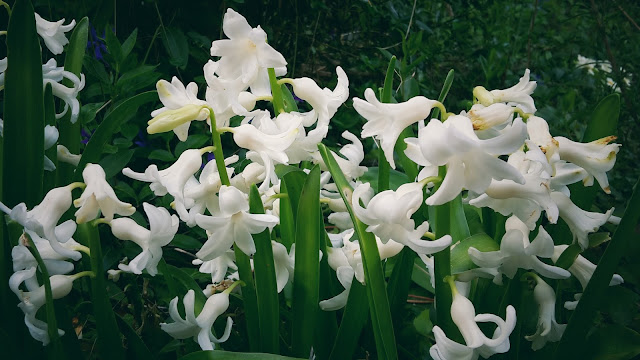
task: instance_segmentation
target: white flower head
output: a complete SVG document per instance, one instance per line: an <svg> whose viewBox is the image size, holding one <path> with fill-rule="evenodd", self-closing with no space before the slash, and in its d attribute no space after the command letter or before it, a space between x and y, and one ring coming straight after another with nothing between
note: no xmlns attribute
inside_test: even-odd
<svg viewBox="0 0 640 360"><path fill-rule="evenodd" d="M175 198L175 206L179 209L178 213L186 213L184 194L185 185L200 168L202 164L202 155L207 152L212 152L214 148L210 146L199 149L189 149L184 151L176 161L176 162L166 169L159 171L155 164L150 165L143 173L137 173L128 168L123 169L122 173L126 176L139 181L150 182L150 187L156 196L163 196L169 193Z"/></svg>
<svg viewBox="0 0 640 360"><path fill-rule="evenodd" d="M229 8L225 14L223 21L223 30L228 39L213 41L211 48L211 56L220 56L217 72L223 78L232 79L241 78L243 83L250 85L263 76L260 72L266 73L266 69L273 68L277 70L276 72L282 74L286 73L286 61L283 56L267 43L267 35L261 27L252 28L243 16Z"/></svg>
<svg viewBox="0 0 640 360"><path fill-rule="evenodd" d="M81 155L71 153L66 146L59 144L58 144L56 149L57 151L57 158L58 162L62 162L70 164L74 166L75 168L79 164L81 157Z"/></svg>
<svg viewBox="0 0 640 360"><path fill-rule="evenodd" d="M558 207L550 195L552 191L549 176L544 165L548 163L543 159L544 164L532 159L527 154L533 151L542 151L533 144L528 153L517 151L509 156L508 163L521 172L525 183L518 183L507 179L498 181L492 180L490 185L482 194L470 193L468 199L470 204L477 207L489 207L506 216L515 215L526 224L530 230L534 230L536 222L544 209L547 219L552 223L556 223L559 215Z"/></svg>
<svg viewBox="0 0 640 360"><path fill-rule="evenodd" d="M473 91L474 95L482 105L488 106L495 103L506 103L510 106L518 106L526 113L535 113L536 109L533 98L531 96L537 85L535 81L530 81L530 73L529 69L526 69L525 74L522 76L517 84L508 89L487 91L484 87L478 86Z"/></svg>
<svg viewBox="0 0 640 360"><path fill-rule="evenodd" d="M120 264L119 268L124 271L140 275L145 268L151 276L157 275L157 266L162 257L162 248L172 241L178 229L179 221L177 215L170 215L168 211L164 208L154 206L143 202L143 206L149 220L150 230L139 225L133 220L129 218L118 218L109 222L113 235L121 240L130 240L137 244L143 251L127 264Z"/></svg>
<svg viewBox="0 0 640 360"><path fill-rule="evenodd" d="M556 296L553 288L546 283L538 275L531 274L536 281L536 285L534 289L534 298L537 302L539 311L537 327L536 331L533 335L525 336L528 341L532 341L532 348L534 351L542 348L548 341L555 342L560 340L567 325L565 324L558 324L555 317L555 308Z"/></svg>
<svg viewBox="0 0 640 360"><path fill-rule="evenodd" d="M391 239L405 245L420 254L431 254L442 250L448 247L452 240L450 235L446 235L435 241L422 240L421 237L428 231L429 225L426 221L416 228L414 221L411 217L418 209L422 202L422 183L412 183L404 184L395 191L391 190L384 191L371 198L371 190L369 182L359 186L353 191L352 204L354 212L361 221L368 225L367 231L375 234L385 243ZM363 208L360 204L361 198L367 208Z"/></svg>
<svg viewBox="0 0 640 360"><path fill-rule="evenodd" d="M155 110L151 113L152 119L148 121L147 133L151 134L160 133L173 130L181 142L185 141L188 135L188 131L191 121L196 120L205 120L209 118L210 112L208 105L206 102L197 98L197 93L198 89L196 83L189 83L186 88L179 79L173 76L171 84L165 80L159 80L156 85L158 95L164 106L162 108Z"/></svg>
<svg viewBox="0 0 640 360"><path fill-rule="evenodd" d="M568 225L573 235L573 240L579 244L584 251L589 245L588 234L596 231L609 220L613 212L614 208L609 209L605 214L585 211L576 206L567 195L561 192L552 192L551 197L558 207L560 216Z"/></svg>
<svg viewBox="0 0 640 360"><path fill-rule="evenodd" d="M306 77L294 79L284 79L279 82L287 82L292 85L295 95L301 99L307 101L318 115L318 122L319 126L326 125L336 112L339 106L343 104L347 99L349 94L349 81L346 74L342 68L339 66L335 68L338 76L338 81L335 89L333 90L326 88L321 89L314 80Z"/></svg>
<svg viewBox="0 0 640 360"><path fill-rule="evenodd" d="M229 288L221 293L215 294L209 297L200 313L196 317L195 312L195 292L191 288L184 297L183 302L185 309L185 318L183 319L178 310L178 297L171 300L169 308L170 317L174 321L171 323L160 323L161 329L176 339L183 339L192 338L197 341L202 350L213 350L213 343L221 343L227 340L230 334L231 328L233 323L232 319L228 316L224 333L222 337L218 338L213 335L211 331L213 324L218 317L228 309L229 303L229 292L239 283L236 283Z"/></svg>
<svg viewBox="0 0 640 360"><path fill-rule="evenodd" d="M57 67L57 63L55 59L52 58L42 65L43 79L43 86L50 84L52 87L52 94L64 101L64 110L60 113L56 114L56 119L59 119L66 114L69 108L71 108L71 113L70 120L72 124L76 122L80 112L80 105L77 99L78 93L85 87L85 79L84 74L81 74L79 78L74 73L64 70L64 67ZM71 87L67 87L61 83L65 78L71 82Z"/></svg>
<svg viewBox="0 0 640 360"><path fill-rule="evenodd" d="M68 25L63 25L65 19L62 19L56 22L51 22L42 18L39 14L35 13L36 27L37 32L43 39L47 48L55 55L60 55L63 51L63 47L69 42L64 33L71 31L75 25L75 20L72 20Z"/></svg>
<svg viewBox="0 0 640 360"><path fill-rule="evenodd" d="M194 259L192 262L193 265L200 265L199 272L203 273L207 273L211 275L211 283L216 284L222 282L226 277L228 269L238 270L237 266L235 263L235 256L233 250L228 250L220 256L208 261L203 261L199 259Z"/></svg>
<svg viewBox="0 0 640 360"><path fill-rule="evenodd" d="M457 291L452 279L450 284L453 294L453 300L451 306L451 316L463 337L467 346L473 349L481 348L479 350L490 354L506 352L509 348L509 336L515 327L516 321L516 315L514 307L510 305L506 307L506 320L492 314L480 314L476 315L474 306L472 302ZM491 322L496 323L497 327L492 338L487 338L478 326L477 322Z"/></svg>
<svg viewBox="0 0 640 360"><path fill-rule="evenodd" d="M235 188L223 185L219 192L220 213L213 216L197 214L195 218L197 225L208 231L208 239L196 255L202 260L211 260L226 252L234 242L246 255L253 255L256 250L252 235L262 232L267 228L271 229L280 221L276 216L264 214L250 214L247 195Z"/></svg>
<svg viewBox="0 0 640 360"><path fill-rule="evenodd" d="M560 158L579 166L586 170L589 175L584 181L585 185L589 186L593 184L594 177L606 193L610 193L608 179L606 172L612 169L615 163L616 155L619 150L620 144L608 144L617 138L614 136L609 136L587 143L581 143L575 142L563 137L554 137L559 146Z"/></svg>
<svg viewBox="0 0 640 360"><path fill-rule="evenodd" d="M491 183L492 179L499 180L508 179L520 184L524 183L524 178L516 168L501 160L497 156L511 153L521 147L526 137L526 127L520 118L515 119L513 124L505 128L499 136L484 140L480 140L474 132L471 120L464 116L452 115L443 123L433 118L424 128L419 130L418 140L422 155L427 162L424 166L447 166L447 173L440 187L425 201L429 205L437 205L445 203L455 198L464 188L477 193L483 193Z"/></svg>
<svg viewBox="0 0 640 360"><path fill-rule="evenodd" d="M547 264L538 259L539 257L546 258L550 258L553 254L553 240L541 225L538 234L532 243L529 242L529 230L526 224L522 222L517 216L511 216L507 221L505 225L506 232L501 241L499 251L482 252L471 246L468 251L471 260L480 267L489 268L498 268L499 271L511 279L515 276L516 272L519 268L526 269L532 269L544 276L555 279L567 278L571 275L567 270Z"/></svg>
<svg viewBox="0 0 640 360"><path fill-rule="evenodd" d="M502 126L508 123L513 119L513 115L516 109L503 103L496 103L488 106L485 106L481 104L476 104L472 106L470 110L466 115L468 117L472 120L473 130L482 131Z"/></svg>
<svg viewBox="0 0 640 360"><path fill-rule="evenodd" d="M47 239L50 243L53 249L61 255L78 261L82 256L78 251L71 250L63 247L61 243L69 240L75 231L75 226L71 232L67 231L70 227L57 228L58 222L65 212L71 207L72 199L72 190L84 185L81 183L73 183L66 186L52 189L45 196L42 202L28 212L25 203L20 203L12 209L7 208L4 204L0 203L0 210L9 215L12 220L22 225L27 230L33 231L40 237Z"/></svg>
<svg viewBox="0 0 640 360"><path fill-rule="evenodd" d="M422 96L416 96L403 103L393 104L382 103L377 99L373 90L369 88L365 90L365 97L366 101L358 98L353 99L354 107L359 114L368 121L364 126L361 134L363 138L369 137L373 137L380 142L380 146L383 151L388 162L395 170L395 163L393 155L393 150L400 133L407 127L415 123L428 117L432 109L441 104L437 101L428 99Z"/></svg>
<svg viewBox="0 0 640 360"><path fill-rule="evenodd" d="M120 201L117 197L114 191L106 180L106 175L103 169L100 165L88 163L82 173L86 187L80 197L74 201L74 205L79 208L75 215L77 223L80 224L94 219L98 217L99 212L101 212L106 221L112 221L114 214L126 216L132 215L136 210L131 204Z"/></svg>

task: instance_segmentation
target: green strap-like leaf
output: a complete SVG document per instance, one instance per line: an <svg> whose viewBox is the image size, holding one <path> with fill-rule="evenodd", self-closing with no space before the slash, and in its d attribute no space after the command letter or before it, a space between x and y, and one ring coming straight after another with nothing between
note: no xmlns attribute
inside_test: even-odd
<svg viewBox="0 0 640 360"><path fill-rule="evenodd" d="M320 168L316 165L308 175L301 193L297 211L295 261L292 306L293 319L292 328L292 351L295 356L308 357L314 342L314 336L323 336L316 332L317 314L319 310L319 266L320 236L319 231L320 205L319 201L320 187Z"/></svg>
<svg viewBox="0 0 640 360"><path fill-rule="evenodd" d="M55 359L65 357L64 351L58 332L58 327L53 300L53 296L49 274L46 266L35 244L29 235L25 233L23 235L28 241L28 249L35 258L44 283L46 301L45 305L46 311L47 332L50 340L50 344L51 348L48 352L48 358Z"/></svg>
<svg viewBox="0 0 640 360"><path fill-rule="evenodd" d="M29 0L18 0L14 5L7 32L7 69L5 73L4 104L3 118L4 122L3 183L3 203L10 207L24 201L29 209L42 201L44 141L44 117L43 82L40 45L36 29L34 10Z"/></svg>
<svg viewBox="0 0 640 360"><path fill-rule="evenodd" d="M121 316L116 314L116 320L120 330L123 334L127 341L128 347L128 353L132 354L130 358L134 358L137 360L150 360L154 359L152 354L144 342L132 327Z"/></svg>
<svg viewBox="0 0 640 360"><path fill-rule="evenodd" d="M577 306L570 319L566 329L554 355L554 359L582 358L580 351L585 349L582 345L585 341L588 333L592 326L600 304L606 299L606 294L609 284L619 262L628 248L628 242L638 238L636 227L640 218L640 178L634 188L633 192L621 221L597 266Z"/></svg>
<svg viewBox="0 0 640 360"><path fill-rule="evenodd" d="M256 252L254 256L254 269L257 300L259 316L260 336L260 350L267 353L279 354L279 302L274 264L273 251L270 236L270 231L266 228L263 232L253 235L254 242L256 247ZM252 184L250 192L249 199L250 212L254 214L265 214L264 207L258 190L256 186Z"/></svg>
<svg viewBox="0 0 640 360"><path fill-rule="evenodd" d="M234 252L236 259L236 264L238 268L239 279L245 283L241 290L245 314L246 324L249 343L249 347L251 351L258 351L260 342L259 319L259 315L257 302L257 298L254 279L249 256L242 252L238 247L234 245Z"/></svg>
<svg viewBox="0 0 640 360"><path fill-rule="evenodd" d="M362 330L368 319L369 311L366 288L354 278L350 290L349 295L345 309L329 359L333 360L352 359L360 338Z"/></svg>
<svg viewBox="0 0 640 360"><path fill-rule="evenodd" d="M385 281L379 253L374 235L366 231L367 226L355 216L350 201L353 190L347 181L331 152L322 144L318 144L319 151L333 178L350 215L359 239L365 275L365 280L370 311L374 335L379 358L390 359L397 359L397 351Z"/></svg>
<svg viewBox="0 0 640 360"><path fill-rule="evenodd" d="M301 191L307 176L303 171L293 171L286 174L282 177L281 193L287 195L286 198L282 198L280 202L280 240L289 252L291 245L295 242L296 221L298 205Z"/></svg>
<svg viewBox="0 0 640 360"><path fill-rule="evenodd" d="M79 224L76 234L82 243L88 243L91 255L91 268L95 275L91 280L91 297L97 332L97 342L98 348L101 358L108 359L124 359L125 353L122 343L121 334L118 328L107 290L105 271L103 267L103 258L98 228L89 223Z"/></svg>

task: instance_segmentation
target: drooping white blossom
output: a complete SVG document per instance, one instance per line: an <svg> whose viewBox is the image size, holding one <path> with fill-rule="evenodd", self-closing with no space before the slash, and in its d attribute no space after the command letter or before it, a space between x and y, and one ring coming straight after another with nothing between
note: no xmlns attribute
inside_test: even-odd
<svg viewBox="0 0 640 360"><path fill-rule="evenodd" d="M127 264L119 264L119 268L124 271L140 275L145 268L151 276L157 275L157 266L162 257L162 248L172 241L178 229L179 224L178 217L170 214L165 208L157 207L143 202L143 206L149 220L149 229L144 228L131 219L126 217L114 219L108 222L115 237L121 240L130 240L137 244L143 251Z"/></svg>
<svg viewBox="0 0 640 360"><path fill-rule="evenodd" d="M197 214L195 218L199 227L207 230L208 239L196 255L202 260L211 260L226 252L234 242L246 255L253 255L256 250L252 235L263 231L267 228L271 229L280 221L276 216L264 214L249 214L248 196L235 188L223 185L220 190L219 194L220 212L211 216Z"/></svg>
<svg viewBox="0 0 640 360"><path fill-rule="evenodd" d="M69 42L64 33L71 31L75 25L75 20L72 20L68 25L63 25L65 18L55 22L48 21L42 18L39 14L35 13L36 25L36 31L43 39L47 48L55 55L60 55L63 51L63 47Z"/></svg>
<svg viewBox="0 0 640 360"><path fill-rule="evenodd" d="M353 99L354 107L359 114L368 121L363 127L361 135L364 138L369 137L373 137L380 142L380 147L383 151L385 156L391 167L395 169L395 163L393 155L393 150L400 133L407 127L415 123L428 117L432 109L440 104L438 101L428 99L422 96L414 97L405 102L394 104L381 103L377 98L373 90L369 88L365 90L365 97L366 101L358 98Z"/></svg>
<svg viewBox="0 0 640 360"><path fill-rule="evenodd" d="M82 173L86 186L82 194L78 199L74 200L74 206L79 208L75 214L77 223L80 224L97 218L99 213L101 212L106 221L111 221L115 214L126 216L132 215L136 210L131 204L120 201L117 197L114 191L106 180L106 175L103 169L100 165L88 163Z"/></svg>
<svg viewBox="0 0 640 360"><path fill-rule="evenodd" d="M529 341L532 341L532 348L534 351L542 348L548 342L555 342L560 340L567 325L565 324L558 324L555 317L555 308L556 296L552 287L542 280L539 276L532 274L536 282L534 290L534 298L538 305L538 319L536 333L524 337Z"/></svg>
<svg viewBox="0 0 640 360"><path fill-rule="evenodd" d="M480 86L476 87L473 91L474 95L482 105L487 106L496 103L505 103L510 106L516 106L520 108L526 113L535 113L537 109L536 109L533 98L531 96L537 85L535 81L530 81L530 70L526 69L525 74L522 76L517 84L508 89L487 91L484 87Z"/></svg>

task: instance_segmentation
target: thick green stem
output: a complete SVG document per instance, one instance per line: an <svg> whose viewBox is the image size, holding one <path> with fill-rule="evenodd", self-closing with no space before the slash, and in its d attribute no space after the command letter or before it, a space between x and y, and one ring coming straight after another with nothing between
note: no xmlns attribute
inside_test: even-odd
<svg viewBox="0 0 640 360"><path fill-rule="evenodd" d="M53 300L53 295L48 271L44 262L35 244L31 238L26 232L22 236L27 242L29 250L36 260L38 264L38 267L42 275L45 290L46 304L46 309L47 331L50 339L52 348L49 354L53 360L58 356L64 356L64 351L58 332L58 327Z"/></svg>
<svg viewBox="0 0 640 360"><path fill-rule="evenodd" d="M217 168L219 173L222 185L226 185L229 186L230 184L229 178L226 169L224 161L224 154L223 152L220 134L217 129L217 127L215 115L212 109L209 109L210 113L212 140L215 147L214 152L215 159Z"/></svg>
<svg viewBox="0 0 640 360"><path fill-rule="evenodd" d="M285 112L284 100L282 91L281 86L278 82L275 74L275 70L273 68L269 68L268 71L270 85L272 93L272 102L274 110L276 116L280 114Z"/></svg>
<svg viewBox="0 0 640 360"><path fill-rule="evenodd" d="M463 339L451 317L450 311L452 299L452 294L450 288L444 280L451 275L450 254L450 247L434 254L435 278L435 289L437 302L436 311L436 324L453 340L462 343ZM451 203L449 202L444 204L435 206L435 219L434 223L436 238L440 238L451 233L451 223L450 219L451 209ZM446 165L439 168L439 176L444 179L446 172Z"/></svg>

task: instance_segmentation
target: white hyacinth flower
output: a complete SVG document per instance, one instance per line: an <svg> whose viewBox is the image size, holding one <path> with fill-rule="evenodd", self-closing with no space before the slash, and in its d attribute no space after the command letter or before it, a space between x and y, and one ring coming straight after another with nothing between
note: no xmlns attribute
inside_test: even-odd
<svg viewBox="0 0 640 360"><path fill-rule="evenodd" d="M555 342L561 339L567 324L558 324L555 317L555 308L556 296L553 288L546 283L538 276L534 274L529 274L534 278L537 283L533 291L535 299L538 305L538 320L536 332L532 335L524 336L528 341L532 341L532 349L535 351L541 349L548 342Z"/></svg>
<svg viewBox="0 0 640 360"><path fill-rule="evenodd" d="M81 74L79 79L74 73L64 70L64 67L57 67L57 63L55 59L52 58L42 65L43 77L43 85L51 84L53 95L61 99L65 103L63 111L55 116L58 119L65 115L69 108L71 108L71 113L70 120L72 124L76 122L80 112L80 105L77 99L78 93L85 87L85 79L84 74ZM65 78L72 82L72 87L67 87L61 83Z"/></svg>
<svg viewBox="0 0 640 360"><path fill-rule="evenodd" d="M533 144L528 153L517 151L509 156L508 163L521 172L525 183L517 183L511 180L492 180L490 185L482 194L470 193L468 197L469 204L478 207L489 207L505 216L515 215L529 227L530 231L534 229L537 221L544 210L547 218L551 223L556 223L559 215L558 207L551 197L551 183L545 165L549 164L544 160L544 164L531 159L527 154L533 151L542 151Z"/></svg>
<svg viewBox="0 0 640 360"><path fill-rule="evenodd" d="M200 168L202 164L202 154L209 152L213 152L214 148L212 145L201 149L189 149L184 151L176 161L176 162L166 169L159 171L155 164L150 165L143 173L137 173L128 168L123 168L122 173L126 176L139 181L150 182L150 188L156 196L163 196L169 193L175 198L175 205L179 214L187 213L185 205L184 190L187 182Z"/></svg>
<svg viewBox="0 0 640 360"><path fill-rule="evenodd" d="M65 212L71 207L72 201L72 190L76 188L83 187L83 183L76 182L63 187L54 188L47 193L41 203L28 212L25 203L18 204L12 209L7 208L4 204L0 203L0 210L9 215L12 220L22 225L27 230L33 231L39 236L48 240L55 251L61 255L78 261L82 256L78 251L71 250L62 246L61 242L67 241L75 231L73 227L73 232L63 231L57 228L58 222ZM61 237L61 233L67 234Z"/></svg>
<svg viewBox="0 0 640 360"><path fill-rule="evenodd" d="M326 125L336 112L339 107L347 100L349 93L349 81L346 74L339 65L336 70L338 81L334 91L327 88L321 89L314 80L306 77L293 79L282 79L278 82L291 84L295 95L301 99L309 103L318 116L318 126Z"/></svg>
<svg viewBox="0 0 640 360"><path fill-rule="evenodd" d="M59 137L59 133L56 127L51 125L46 125L44 131L44 149L45 151L55 145ZM52 171L56 169L55 165L45 154L44 159L44 170L48 171Z"/></svg>
<svg viewBox="0 0 640 360"><path fill-rule="evenodd" d="M553 240L542 226L539 227L539 232L533 242L529 243L529 230L526 224L522 222L517 216L512 216L506 221L505 228L506 232L501 241L499 251L482 252L473 247L468 248L468 253L471 259L476 265L486 268L498 268L498 270L512 280L518 269L532 269L543 276L555 279L569 278L570 274L567 270L546 264L537 258L549 258L553 256L554 246Z"/></svg>
<svg viewBox="0 0 640 360"><path fill-rule="evenodd" d="M422 202L422 183L410 183L401 185L396 191L390 190L383 191L371 198L372 190L368 182L355 188L352 197L352 204L355 215L364 223L368 225L367 231L375 234L385 243L391 239L409 247L417 253L422 254L431 254L442 250L448 247L452 240L450 235L446 235L437 240L431 241L421 239L429 227L428 222L424 222L416 228L414 221L411 217L418 209ZM361 198L366 208L360 205Z"/></svg>
<svg viewBox="0 0 640 360"><path fill-rule="evenodd" d="M75 167L77 167L80 161L81 157L81 155L71 153L66 146L59 144L57 146L57 158L58 162L62 162L70 164L74 166Z"/></svg>
<svg viewBox="0 0 640 360"><path fill-rule="evenodd" d="M186 88L180 80L173 76L171 84L165 80L159 80L156 85L159 98L164 105L162 108L155 110L151 113L152 119L148 121L147 133L151 134L160 133L173 130L180 141L186 141L191 121L196 120L207 120L211 114L207 103L197 98L197 85L193 82L189 83Z"/></svg>
<svg viewBox="0 0 640 360"><path fill-rule="evenodd" d="M124 271L140 275L145 268L151 276L157 275L157 266L162 257L162 247L170 243L173 239L178 229L179 221L177 215L170 215L168 211L164 208L154 206L143 202L143 206L149 220L149 230L139 225L133 220L129 218L118 218L110 221L102 220L111 226L111 230L114 236L121 240L130 240L137 244L143 251L127 264L119 264L119 268Z"/></svg>
<svg viewBox="0 0 640 360"><path fill-rule="evenodd" d="M482 351L488 353L500 353L508 351L509 347L509 336L515 327L516 321L516 314L513 306L508 305L506 309L506 320L492 314L480 314L476 315L473 303L468 299L458 292L455 285L450 278L450 284L453 296L453 300L451 306L451 316L463 337L467 346L473 349L484 347ZM494 336L488 339L478 326L477 322L492 322L496 324L497 328L494 332Z"/></svg>
<svg viewBox="0 0 640 360"><path fill-rule="evenodd" d="M213 335L211 330L214 323L229 307L229 294L240 282L236 282L228 288L222 292L211 295L207 300L200 313L196 317L195 312L195 293L193 289L189 290L183 299L183 303L185 307L185 319L182 318L177 308L178 302L178 297L171 300L169 308L170 316L174 322L170 323L160 323L161 329L176 339L185 339L191 337L197 341L202 350L214 350L213 344L225 342L229 338L233 320L228 316L223 335L219 338Z"/></svg>
<svg viewBox="0 0 640 360"><path fill-rule="evenodd" d="M211 283L216 284L222 282L226 277L228 269L238 270L237 266L235 263L235 256L233 250L229 250L221 255L211 260L207 261L203 261L199 259L194 259L192 262L193 265L200 265L199 272L206 273L211 275Z"/></svg>
<svg viewBox="0 0 640 360"><path fill-rule="evenodd" d="M589 245L588 234L596 231L609 220L615 208L609 209L605 214L585 211L576 206L566 194L559 192L552 192L551 197L558 207L560 216L568 225L573 235L573 240L579 244L584 251Z"/></svg>
<svg viewBox="0 0 640 360"><path fill-rule="evenodd" d="M68 25L63 25L65 18L55 22L48 21L42 18L39 14L35 13L36 27L37 32L43 39L47 48L55 55L60 55L63 51L63 47L69 42L64 33L71 31L75 25L75 20L72 20Z"/></svg>
<svg viewBox="0 0 640 360"><path fill-rule="evenodd" d="M226 252L234 242L246 255L252 255L256 252L255 244L251 235L262 232L267 228L271 229L280 221L276 216L264 214L249 214L248 196L235 188L223 185L220 190L219 197L220 213L213 216L197 214L195 218L199 227L207 230L208 239L202 247L195 255L202 260L211 260Z"/></svg>
<svg viewBox="0 0 640 360"><path fill-rule="evenodd" d="M501 160L497 156L512 153L522 146L526 137L526 127L520 118L515 119L513 124L505 128L499 136L484 140L480 140L473 130L473 126L470 119L464 116L455 115L450 117L443 123L433 118L419 133L418 140L422 155L428 163L419 164L425 166L447 166L447 172L439 189L426 200L427 205L440 205L452 200L464 189L478 193L482 193L490 186L492 179L499 180L508 179L520 184L525 182L521 173L511 165Z"/></svg>
<svg viewBox="0 0 640 360"><path fill-rule="evenodd" d="M365 278L360 245L358 241L349 241L354 234L354 230L350 230L339 234L342 238L342 247L338 248L332 247L327 248L329 266L335 270L339 281L345 290L341 293L332 298L320 301L319 305L322 310L327 311L332 311L340 309L346 305L352 283L354 278L362 284L365 285ZM385 260L398 254L405 246L395 241L389 241L383 244L380 239L376 237L377 245L381 260Z"/></svg>
<svg viewBox="0 0 640 360"><path fill-rule="evenodd" d="M35 278L36 266L29 269L16 272L9 278L9 287L18 297L21 302L17 305L25 313L25 323L32 337L46 345L50 342L48 334L48 324L36 318L37 311L46 303L45 285L38 286L37 281L30 286L25 280ZM91 276L94 274L90 270L72 275L54 275L49 278L52 296L53 299L59 299L69 294L72 289L73 281L84 276ZM24 281L26 283L29 291L24 291L19 288ZM57 329L60 336L64 335L64 331Z"/></svg>
<svg viewBox="0 0 640 360"><path fill-rule="evenodd" d="M80 197L74 201L74 206L79 208L75 214L77 223L80 224L97 218L99 213L101 212L106 221L111 221L115 214L126 216L132 215L136 210L131 204L120 201L117 197L114 191L106 180L106 175L103 169L100 165L88 163L82 173L86 187Z"/></svg>
<svg viewBox="0 0 640 360"><path fill-rule="evenodd" d="M220 57L217 74L226 79L240 79L249 86L264 77L268 68L275 68L277 74L284 75L287 63L283 56L267 43L267 35L261 27L252 28L244 17L232 9L227 9L223 21L223 31L228 38L212 42L211 55Z"/></svg>
<svg viewBox="0 0 640 360"><path fill-rule="evenodd" d="M488 106L485 106L481 104L474 104L466 115L471 119L473 125L473 129L477 131L484 131L498 127L498 128L506 124L510 123L513 118L513 114L517 109L502 103L496 103Z"/></svg>
<svg viewBox="0 0 640 360"><path fill-rule="evenodd" d="M354 109L368 121L363 127L361 135L364 138L369 137L373 137L380 142L380 147L383 151L385 156L391 167L395 169L395 163L393 155L393 151L397 140L401 132L407 127L415 123L428 117L431 111L435 107L439 107L444 110L442 104L435 100L431 100L422 96L417 96L412 98L405 102L396 104L386 103L382 103L377 99L373 89L367 88L364 93L366 101L358 98L353 99Z"/></svg>
<svg viewBox="0 0 640 360"><path fill-rule="evenodd" d="M585 185L589 186L593 184L594 177L601 187L606 193L610 193L608 178L606 172L612 169L615 163L620 144L610 144L608 143L615 140L616 136L609 136L587 143L581 143L575 142L563 137L555 137L559 147L560 158L579 166L586 170L589 175L584 181Z"/></svg>
<svg viewBox="0 0 640 360"><path fill-rule="evenodd" d="M473 94L483 106L488 106L495 103L506 103L510 106L518 106L526 113L535 113L537 109L536 109L533 98L531 96L537 85L535 81L530 81L530 70L526 69L525 74L522 76L517 84L508 89L487 91L483 86L474 87Z"/></svg>

